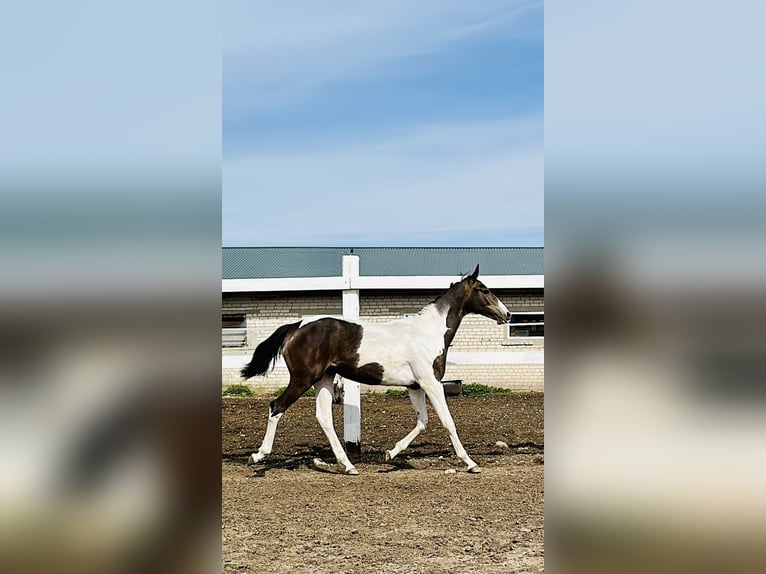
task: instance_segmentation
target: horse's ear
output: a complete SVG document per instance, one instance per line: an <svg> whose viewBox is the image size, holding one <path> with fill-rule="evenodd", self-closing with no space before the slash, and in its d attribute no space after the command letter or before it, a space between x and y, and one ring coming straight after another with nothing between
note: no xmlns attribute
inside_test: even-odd
<svg viewBox="0 0 766 574"><path fill-rule="evenodd" d="M472 275L471 276L472 279L477 279L479 275L479 265L478 263Z"/></svg>

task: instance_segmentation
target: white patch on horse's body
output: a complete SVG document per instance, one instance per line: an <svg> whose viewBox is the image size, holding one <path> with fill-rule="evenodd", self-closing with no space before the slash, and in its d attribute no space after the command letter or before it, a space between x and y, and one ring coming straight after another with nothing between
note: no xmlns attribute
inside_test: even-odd
<svg viewBox="0 0 766 574"><path fill-rule="evenodd" d="M446 314L438 311L436 305L431 304L416 315L381 324L377 323L361 323L364 330L359 350L359 365L378 362L383 368L383 377L382 384L394 386L408 386L417 381L416 372L426 368L431 369L434 359L444 351L444 335L447 329Z"/></svg>

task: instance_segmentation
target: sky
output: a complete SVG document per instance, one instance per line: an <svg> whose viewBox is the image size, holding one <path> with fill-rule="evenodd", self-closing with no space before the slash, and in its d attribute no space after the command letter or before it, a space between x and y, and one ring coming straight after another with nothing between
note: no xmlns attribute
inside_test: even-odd
<svg viewBox="0 0 766 574"><path fill-rule="evenodd" d="M306 245L359 246L543 246L543 2L535 1L346 2L258 2L237 0L223 3L223 172L222 237L224 246Z"/></svg>

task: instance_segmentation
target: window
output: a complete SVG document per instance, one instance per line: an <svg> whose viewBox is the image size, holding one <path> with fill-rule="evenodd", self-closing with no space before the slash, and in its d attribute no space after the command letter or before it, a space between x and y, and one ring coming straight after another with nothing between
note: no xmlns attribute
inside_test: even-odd
<svg viewBox="0 0 766 574"><path fill-rule="evenodd" d="M508 325L508 338L544 338L544 313L530 312L516 312L511 314L511 319Z"/></svg>
<svg viewBox="0 0 766 574"><path fill-rule="evenodd" d="M245 315L241 314L237 315L222 315L222 347L245 347L247 339L247 332Z"/></svg>

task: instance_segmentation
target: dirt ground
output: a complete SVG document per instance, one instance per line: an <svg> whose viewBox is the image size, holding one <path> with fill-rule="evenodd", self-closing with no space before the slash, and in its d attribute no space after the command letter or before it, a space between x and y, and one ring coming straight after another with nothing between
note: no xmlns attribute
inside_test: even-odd
<svg viewBox="0 0 766 574"><path fill-rule="evenodd" d="M480 475L469 474L455 455L447 434L429 405L429 427L394 461L384 463L384 451L415 427L415 414L408 398L362 395L362 453L349 456L361 474L350 476L318 470L311 463L316 456L334 464L333 454L315 418L313 399L302 397L280 420L273 451L264 466L245 467L246 458L259 446L265 430L269 398L223 400L222 531L223 572L430 573L452 571L476 573L542 572L544 563L544 422L542 393L447 398L465 449L484 469ZM342 440L342 405L333 406L336 431ZM509 444L509 448L495 446L497 440Z"/></svg>

